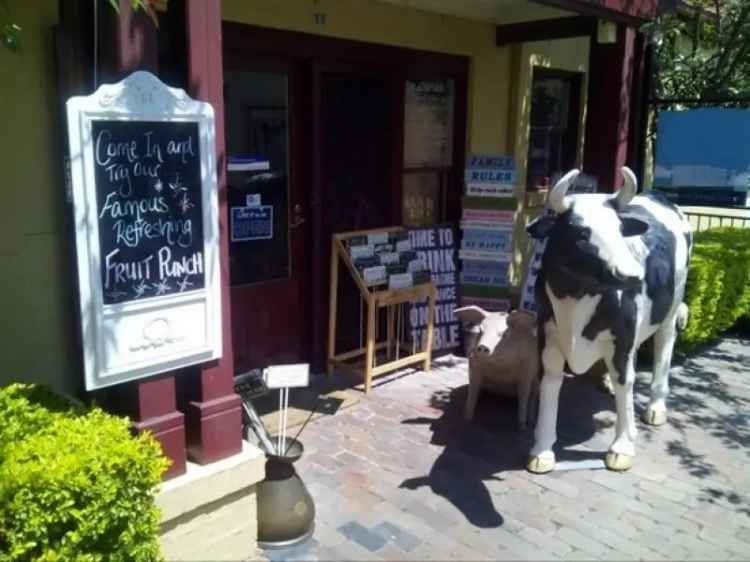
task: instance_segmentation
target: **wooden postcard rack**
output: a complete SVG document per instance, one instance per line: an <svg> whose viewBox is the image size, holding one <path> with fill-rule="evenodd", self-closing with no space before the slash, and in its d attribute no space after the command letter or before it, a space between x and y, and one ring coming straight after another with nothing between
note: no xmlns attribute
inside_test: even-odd
<svg viewBox="0 0 750 562"><path fill-rule="evenodd" d="M352 258L348 245L355 238L376 238L404 232L402 227L386 228L335 234L332 240L327 374L331 375L334 369L339 368L363 377L366 394L371 390L373 377L420 363L425 371L430 371L433 333L437 292L433 283L429 281L402 288L389 288L389 283L371 286L365 279ZM359 348L337 354L336 349L339 261L343 262L356 285L363 303L362 309L366 311L366 327L364 331L364 346L361 340ZM428 300L427 322L421 342L405 342L402 332L401 311L405 303L424 300ZM383 308L386 312L385 340L378 342L379 314ZM378 354L385 355L385 362L376 365Z"/></svg>

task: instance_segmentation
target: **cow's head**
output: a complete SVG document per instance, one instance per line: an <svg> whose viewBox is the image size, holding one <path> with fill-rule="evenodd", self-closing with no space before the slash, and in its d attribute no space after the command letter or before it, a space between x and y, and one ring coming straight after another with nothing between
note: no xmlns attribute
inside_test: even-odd
<svg viewBox="0 0 750 562"><path fill-rule="evenodd" d="M624 185L616 195L598 194L567 195L567 190L579 173L578 169L570 171L556 183L549 196L548 205L554 214L544 215L531 223L527 230L532 237L539 239L548 238L545 256L549 255L558 273L575 280L582 288L605 289L639 288L645 274L644 268L625 241L627 237L643 235L649 227L647 223L629 214L626 209L637 191L636 177L630 169L623 167Z"/></svg>

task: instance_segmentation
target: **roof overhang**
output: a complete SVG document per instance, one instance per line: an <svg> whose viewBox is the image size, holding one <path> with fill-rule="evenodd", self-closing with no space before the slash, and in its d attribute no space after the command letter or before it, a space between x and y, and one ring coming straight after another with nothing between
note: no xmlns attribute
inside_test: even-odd
<svg viewBox="0 0 750 562"><path fill-rule="evenodd" d="M533 2L542 5L576 13L585 16L589 16L637 26L656 16L659 0L530 0Z"/></svg>

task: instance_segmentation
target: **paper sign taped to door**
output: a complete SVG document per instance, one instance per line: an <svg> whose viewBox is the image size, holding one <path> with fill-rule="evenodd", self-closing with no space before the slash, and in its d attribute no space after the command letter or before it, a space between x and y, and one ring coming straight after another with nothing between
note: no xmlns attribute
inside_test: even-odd
<svg viewBox="0 0 750 562"><path fill-rule="evenodd" d="M230 223L231 229L231 241L234 242L269 239L273 239L273 206L267 205L261 206L231 207Z"/></svg>
<svg viewBox="0 0 750 562"><path fill-rule="evenodd" d="M264 371L264 380L267 388L272 389L284 388L307 387L309 384L309 364L303 363L299 364L277 365L268 367Z"/></svg>

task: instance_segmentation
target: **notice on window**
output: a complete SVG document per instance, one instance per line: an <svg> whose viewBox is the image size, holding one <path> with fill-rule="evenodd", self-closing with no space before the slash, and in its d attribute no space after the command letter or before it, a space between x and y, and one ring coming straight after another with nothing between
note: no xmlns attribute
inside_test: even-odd
<svg viewBox="0 0 750 562"><path fill-rule="evenodd" d="M231 241L234 242L258 240L273 239L273 206L269 205L261 205L249 207L231 207Z"/></svg>
<svg viewBox="0 0 750 562"><path fill-rule="evenodd" d="M436 81L406 81L405 102L404 166L408 168L423 167L449 167L452 162L452 149L454 98L454 86L452 80L440 80Z"/></svg>

